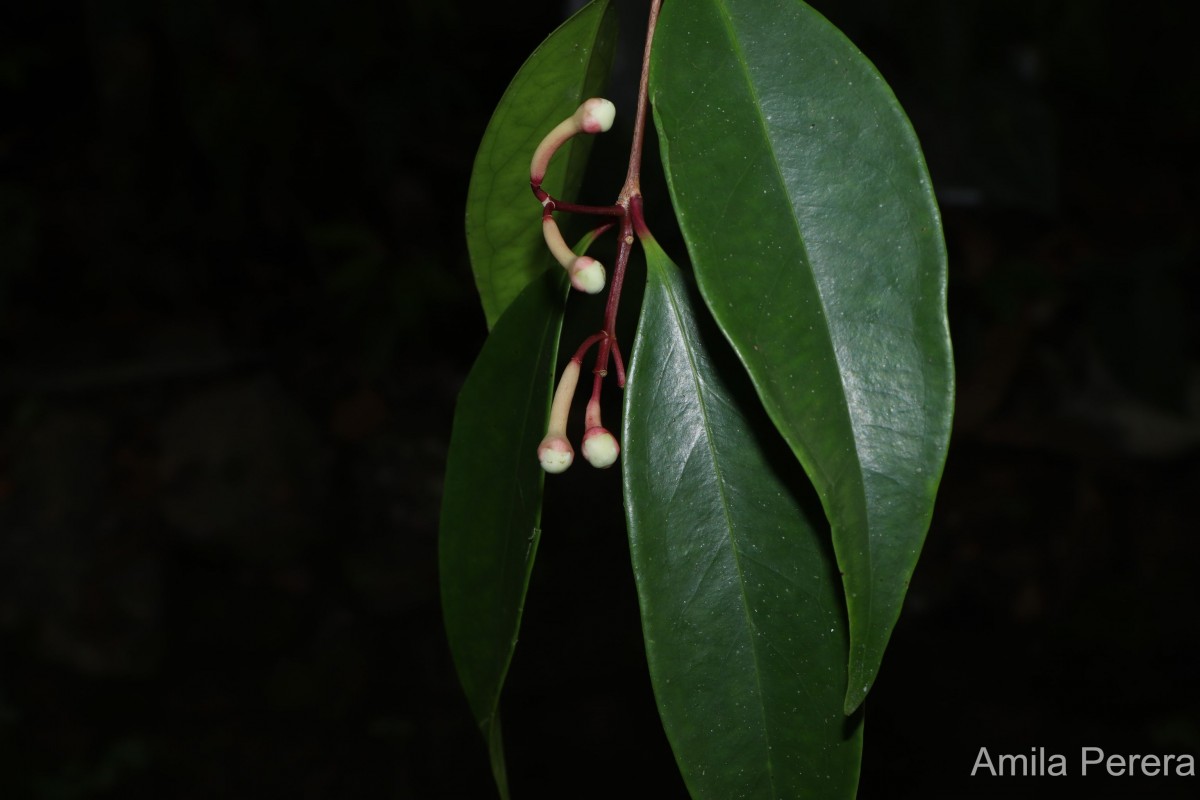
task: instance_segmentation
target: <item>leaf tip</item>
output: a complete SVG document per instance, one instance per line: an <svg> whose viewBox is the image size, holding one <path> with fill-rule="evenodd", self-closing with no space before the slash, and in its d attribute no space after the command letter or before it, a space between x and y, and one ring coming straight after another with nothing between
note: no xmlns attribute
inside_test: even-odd
<svg viewBox="0 0 1200 800"><path fill-rule="evenodd" d="M849 716L855 713L862 705L870 691L874 681L876 673L875 668L869 671L860 657L856 658L852 656L849 666L849 678L844 703L844 715Z"/></svg>

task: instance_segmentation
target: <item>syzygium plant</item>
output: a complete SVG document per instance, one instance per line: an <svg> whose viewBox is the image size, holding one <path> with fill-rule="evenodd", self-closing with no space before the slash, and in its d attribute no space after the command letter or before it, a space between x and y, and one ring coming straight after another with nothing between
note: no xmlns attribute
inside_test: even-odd
<svg viewBox="0 0 1200 800"><path fill-rule="evenodd" d="M929 524L950 431L954 378L945 312L946 261L939 214L918 142L894 95L867 59L817 12L797 0L656 0L651 5L627 174L611 206L575 204L590 136L609 130L616 110L603 96L616 37L609 0L594 0L547 38L515 76L481 142L467 201L467 241L490 335L464 386L455 413L440 530L441 591L447 633L461 683L488 747L499 794L508 797L498 710L540 537L541 491L575 461L575 442L591 467L621 465L631 558L639 595L646 653L661 719L687 786L694 798L854 797L861 757L863 705L894 627ZM644 216L640 175L647 114L652 112L674 212L690 276L659 247ZM601 325L557 367L564 308L570 290L608 294ZM615 328L630 253L639 242L648 264L641 313L627 368ZM566 424L591 350L595 349L583 431L571 432ZM564 241L556 215L592 217L594 229L573 249ZM604 386L624 394L619 438L600 418ZM585 252L596 236L615 235L617 253L609 269Z"/></svg>

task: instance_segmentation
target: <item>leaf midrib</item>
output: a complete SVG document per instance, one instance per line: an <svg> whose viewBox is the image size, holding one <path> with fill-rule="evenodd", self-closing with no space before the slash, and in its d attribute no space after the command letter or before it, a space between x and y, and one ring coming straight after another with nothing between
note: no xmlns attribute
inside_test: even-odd
<svg viewBox="0 0 1200 800"><path fill-rule="evenodd" d="M669 279L662 275L664 267L656 267L682 340L696 392L702 419L707 447L717 481L722 511L725 521L743 602L742 606L750 641L750 649L754 662L754 671L764 742L767 748L766 763L772 797L776 792L770 730L767 720L765 697L762 682L758 646L753 633L755 628L749 612L750 604L745 591L746 581L743 570L725 487L726 483L714 443L712 428L709 422L705 391L700 380L694 352L687 328L682 324L679 306Z"/></svg>

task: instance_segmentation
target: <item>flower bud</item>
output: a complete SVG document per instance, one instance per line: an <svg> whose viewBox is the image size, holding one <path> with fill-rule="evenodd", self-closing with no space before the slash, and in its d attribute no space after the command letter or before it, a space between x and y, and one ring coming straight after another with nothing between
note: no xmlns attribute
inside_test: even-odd
<svg viewBox="0 0 1200 800"><path fill-rule="evenodd" d="M606 272L601 263L588 256L580 256L574 260L569 270L571 283L574 288L588 294L598 294L604 289L606 280Z"/></svg>
<svg viewBox="0 0 1200 800"><path fill-rule="evenodd" d="M574 450L565 436L558 434L548 434L542 441L538 448L538 457L541 465L545 472L552 474L558 474L563 472L572 464L574 456Z"/></svg>
<svg viewBox="0 0 1200 800"><path fill-rule="evenodd" d="M598 426L587 429L583 439L582 448L584 457L594 468L610 468L616 461L620 452L620 447L614 435L606 429Z"/></svg>
<svg viewBox="0 0 1200 800"><path fill-rule="evenodd" d="M591 134L606 132L611 128L615 118L615 105L610 101L603 98L590 98L580 105L574 116L580 128L584 132Z"/></svg>

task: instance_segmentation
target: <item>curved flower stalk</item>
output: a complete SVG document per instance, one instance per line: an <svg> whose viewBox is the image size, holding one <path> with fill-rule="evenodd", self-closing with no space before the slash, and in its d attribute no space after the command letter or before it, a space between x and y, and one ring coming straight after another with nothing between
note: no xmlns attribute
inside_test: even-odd
<svg viewBox="0 0 1200 800"><path fill-rule="evenodd" d="M565 471L573 463L574 451L566 435L567 419L581 369L581 362L572 358L565 368L554 396L547 433L538 447L538 457L543 469L548 473L557 474Z"/></svg>
<svg viewBox="0 0 1200 800"><path fill-rule="evenodd" d="M540 186L552 156L559 148L575 135L582 132L592 134L607 132L611 127L615 119L615 105L605 98L590 98L582 103L572 116L560 123L546 135L535 150L531 163L530 178L532 183Z"/></svg>

